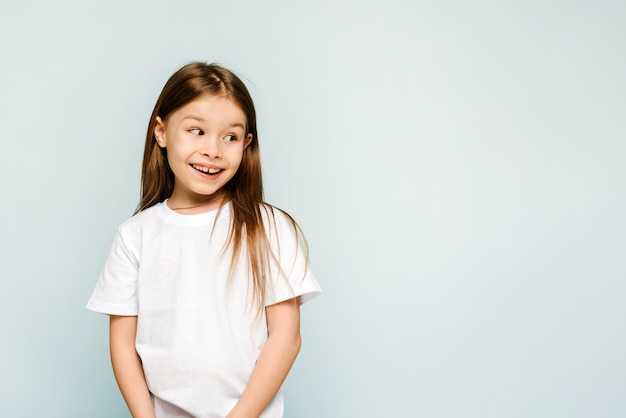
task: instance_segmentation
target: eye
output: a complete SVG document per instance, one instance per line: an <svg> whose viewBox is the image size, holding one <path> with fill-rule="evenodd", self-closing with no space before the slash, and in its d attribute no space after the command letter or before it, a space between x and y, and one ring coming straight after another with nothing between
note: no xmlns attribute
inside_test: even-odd
<svg viewBox="0 0 626 418"><path fill-rule="evenodd" d="M227 135L224 139L228 142L235 142L237 139L238 138L234 135Z"/></svg>
<svg viewBox="0 0 626 418"><path fill-rule="evenodd" d="M204 131L198 128L193 128L188 130L192 135L201 136L199 135L204 135Z"/></svg>

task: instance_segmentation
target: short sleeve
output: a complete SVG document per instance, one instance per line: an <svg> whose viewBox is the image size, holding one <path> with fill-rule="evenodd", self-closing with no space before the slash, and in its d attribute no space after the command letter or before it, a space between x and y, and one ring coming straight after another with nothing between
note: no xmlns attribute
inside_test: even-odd
<svg viewBox="0 0 626 418"><path fill-rule="evenodd" d="M270 272L265 293L265 307L274 304L296 297L301 305L305 303L322 293L319 284L310 268L301 235L287 216L279 210L271 208L267 210L266 229L272 250L270 261Z"/></svg>
<svg viewBox="0 0 626 418"><path fill-rule="evenodd" d="M139 263L136 255L129 247L119 230L113 243L105 265L87 305L87 309L105 314L114 315L134 316L138 314L137 293L136 289Z"/></svg>

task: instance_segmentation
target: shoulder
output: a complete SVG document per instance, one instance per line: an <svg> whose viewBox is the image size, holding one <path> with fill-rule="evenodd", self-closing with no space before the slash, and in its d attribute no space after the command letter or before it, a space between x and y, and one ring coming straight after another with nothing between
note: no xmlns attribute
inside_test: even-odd
<svg viewBox="0 0 626 418"><path fill-rule="evenodd" d="M282 229L286 228L293 230L298 230L299 228L297 223L291 215L285 211L279 208L266 203L260 204L260 209L263 222L266 228L271 227Z"/></svg>
<svg viewBox="0 0 626 418"><path fill-rule="evenodd" d="M261 205L261 214L266 233L271 245L281 245L278 243L283 243L288 247L290 246L303 248L307 248L305 237L300 227L294 218L287 212L277 207L265 203Z"/></svg>
<svg viewBox="0 0 626 418"><path fill-rule="evenodd" d="M114 251L125 254L137 264L140 259L144 242L151 241L151 238L158 229L159 218L158 213L160 203L135 214L119 225L113 244Z"/></svg>
<svg viewBox="0 0 626 418"><path fill-rule="evenodd" d="M141 232L145 228L155 221L158 217L158 214L161 210L160 206L165 204L161 202L142 211L135 214L119 225L118 232L121 235L134 235Z"/></svg>

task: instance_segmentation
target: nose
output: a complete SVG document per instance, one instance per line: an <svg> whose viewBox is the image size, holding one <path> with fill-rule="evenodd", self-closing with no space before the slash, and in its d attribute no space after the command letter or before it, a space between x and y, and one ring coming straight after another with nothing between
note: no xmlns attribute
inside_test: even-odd
<svg viewBox="0 0 626 418"><path fill-rule="evenodd" d="M221 144L219 138L208 136L210 135L206 135L203 139L200 152L210 158L214 159L218 159L222 157Z"/></svg>

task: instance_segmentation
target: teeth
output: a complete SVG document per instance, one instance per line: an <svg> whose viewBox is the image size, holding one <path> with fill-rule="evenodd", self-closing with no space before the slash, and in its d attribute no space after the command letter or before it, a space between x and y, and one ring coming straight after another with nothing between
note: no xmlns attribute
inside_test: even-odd
<svg viewBox="0 0 626 418"><path fill-rule="evenodd" d="M218 168L210 168L197 165L193 164L195 165L192 165L194 168L205 173L211 174L215 174L222 170Z"/></svg>

